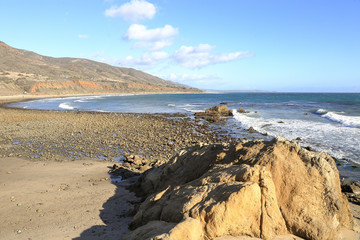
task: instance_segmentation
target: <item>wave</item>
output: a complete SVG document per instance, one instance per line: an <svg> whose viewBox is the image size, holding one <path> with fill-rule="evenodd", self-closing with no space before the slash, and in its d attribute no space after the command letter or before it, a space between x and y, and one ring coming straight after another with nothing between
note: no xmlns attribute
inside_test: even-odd
<svg viewBox="0 0 360 240"><path fill-rule="evenodd" d="M202 112L204 111L202 110L193 110L184 108L185 111L193 113Z"/></svg>
<svg viewBox="0 0 360 240"><path fill-rule="evenodd" d="M248 129L252 126L258 133L266 133L270 136L274 137L279 136L292 140L299 138L301 139L300 144L303 146L312 146L317 151L326 152L338 159L348 159L354 162L360 163L360 150L358 144L358 137L360 134L360 128L350 128L344 125L339 126L334 124L300 119L265 118L261 116L257 116L249 114L239 113L233 110L233 115L243 129ZM341 142L341 149L339 146Z"/></svg>
<svg viewBox="0 0 360 240"><path fill-rule="evenodd" d="M360 128L360 117L352 116L348 116L340 115L336 113L332 112L328 112L325 114L321 116L332 121L337 122L345 126L349 127Z"/></svg>
<svg viewBox="0 0 360 240"><path fill-rule="evenodd" d="M356 128L360 128L360 117L356 116L348 116L338 114L340 113L345 113L343 112L334 112L328 111L324 109L319 109L314 113L321 115L321 117L328 119L328 120L342 124L343 126Z"/></svg>
<svg viewBox="0 0 360 240"><path fill-rule="evenodd" d="M59 106L57 107L68 110L72 110L76 108L72 106L71 107L71 103L66 102L64 103L59 104Z"/></svg>

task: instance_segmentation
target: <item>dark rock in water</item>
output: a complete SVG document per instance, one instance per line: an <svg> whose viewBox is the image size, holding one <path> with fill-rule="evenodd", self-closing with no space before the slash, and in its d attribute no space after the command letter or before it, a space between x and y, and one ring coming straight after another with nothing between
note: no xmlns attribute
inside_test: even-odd
<svg viewBox="0 0 360 240"><path fill-rule="evenodd" d="M251 134L252 133L256 132L254 128L251 126L250 127L248 130Z"/></svg>
<svg viewBox="0 0 360 240"><path fill-rule="evenodd" d="M241 108L240 107L237 111L240 113L245 113L245 109Z"/></svg>
<svg viewBox="0 0 360 240"><path fill-rule="evenodd" d="M222 102L219 104L223 105L227 105L227 102Z"/></svg>
<svg viewBox="0 0 360 240"><path fill-rule="evenodd" d="M282 121L278 121L278 123L285 123Z"/></svg>
<svg viewBox="0 0 360 240"><path fill-rule="evenodd" d="M299 141L303 140L299 137L298 137L294 140Z"/></svg>

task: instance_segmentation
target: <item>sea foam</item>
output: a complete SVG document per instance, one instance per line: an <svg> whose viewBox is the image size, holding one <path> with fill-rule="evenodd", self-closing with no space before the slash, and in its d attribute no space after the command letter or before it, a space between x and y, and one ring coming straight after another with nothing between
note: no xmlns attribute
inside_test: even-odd
<svg viewBox="0 0 360 240"><path fill-rule="evenodd" d="M357 139L360 134L360 128L351 128L344 125L337 125L329 123L311 121L304 119L291 119L269 118L265 118L261 116L256 116L249 114L239 113L235 110L233 110L233 116L240 124L242 128L247 129L251 126L257 131L261 133L267 133L268 135L273 137L280 136L290 140L293 140L299 137L301 139L300 144L303 146L312 146L317 151L324 151L339 159L350 159L355 162L360 163L360 159L359 148ZM339 143L341 143L341 148L339 147Z"/></svg>
<svg viewBox="0 0 360 240"><path fill-rule="evenodd" d="M352 116L346 116L342 115L332 112L327 112L327 113L322 115L322 117L326 118L332 121L337 122L345 126L349 127L360 128L360 117Z"/></svg>
<svg viewBox="0 0 360 240"><path fill-rule="evenodd" d="M72 110L75 109L72 105L71 107L71 103L66 102L64 103L59 104L59 106L57 107L68 110Z"/></svg>

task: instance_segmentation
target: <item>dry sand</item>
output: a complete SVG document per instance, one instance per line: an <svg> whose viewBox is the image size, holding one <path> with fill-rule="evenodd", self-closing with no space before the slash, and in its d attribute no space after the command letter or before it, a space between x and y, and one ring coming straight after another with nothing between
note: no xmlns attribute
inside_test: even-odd
<svg viewBox="0 0 360 240"><path fill-rule="evenodd" d="M116 185L110 181L110 177L107 171L111 164L107 162L93 161L47 162L34 162L16 158L1 158L0 162L1 166L0 175L0 213L1 217L0 228L0 239L117 239L127 231L127 226L131 218L126 216L127 211L133 207L129 202L137 200L133 194L128 192L121 184Z"/></svg>

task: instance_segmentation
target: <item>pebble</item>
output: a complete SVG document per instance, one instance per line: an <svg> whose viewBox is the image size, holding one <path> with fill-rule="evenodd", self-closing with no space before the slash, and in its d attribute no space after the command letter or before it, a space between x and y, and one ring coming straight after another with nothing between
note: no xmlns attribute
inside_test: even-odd
<svg viewBox="0 0 360 240"><path fill-rule="evenodd" d="M196 124L194 119L172 119L176 115L168 114L163 115L145 114L119 114L59 112L28 111L13 109L1 109L0 114L0 121L4 121L0 126L0 139L4 139L0 155L10 156L14 153L30 159L48 161L63 161L72 159L93 158L110 161L114 161L125 153L141 156L153 162L155 157L163 159L167 156L174 156L178 150L200 142L210 144L225 141L230 137L225 133L217 133L208 123ZM27 127L18 132L17 119L21 120ZM22 144L14 144L8 139L15 139ZM8 170L8 174L13 173Z"/></svg>

